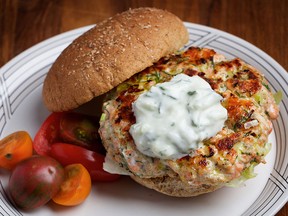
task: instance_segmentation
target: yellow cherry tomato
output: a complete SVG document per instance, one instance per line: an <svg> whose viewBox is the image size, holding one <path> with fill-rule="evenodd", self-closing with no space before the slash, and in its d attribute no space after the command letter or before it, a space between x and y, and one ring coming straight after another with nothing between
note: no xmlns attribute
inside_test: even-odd
<svg viewBox="0 0 288 216"><path fill-rule="evenodd" d="M32 156L33 152L33 149L32 140L29 134L25 131L17 131L7 136L1 140L0 141L0 167L10 170L12 169L22 160Z"/></svg>
<svg viewBox="0 0 288 216"><path fill-rule="evenodd" d="M60 190L52 199L55 203L66 206L73 206L81 204L88 196L90 194L91 188L91 178L89 173L85 167L81 164L72 164L70 165L69 165L64 168L65 174L65 179L60 188Z"/></svg>

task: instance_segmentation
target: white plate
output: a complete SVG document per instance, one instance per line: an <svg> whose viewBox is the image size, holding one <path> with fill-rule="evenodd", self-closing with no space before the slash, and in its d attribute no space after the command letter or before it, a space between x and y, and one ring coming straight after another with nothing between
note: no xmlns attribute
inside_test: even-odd
<svg viewBox="0 0 288 216"><path fill-rule="evenodd" d="M286 146L288 138L287 129L288 116L287 112L288 106L288 74L278 63L262 51L245 41L222 31L199 25L185 23L190 33L189 45L212 48L230 58L237 56L259 69L263 72L268 80L273 91L281 90L283 94L283 99L280 105L280 117L273 123L274 129L269 141L274 145L267 157L267 164L257 166L258 177L247 181L245 186L238 188L223 188L213 193L193 198L174 198L165 196L138 185L129 179L124 177L119 181L112 183L95 183L88 199L84 204L76 207L59 207L52 203L36 210L31 212L22 212L16 209L7 200L7 190L8 174L0 170L0 214L5 215L48 215L104 215L126 216L136 212L137 216L156 215L174 216L179 215L219 215L223 216L242 215L273 215L287 202L288 194L287 184L288 174L287 164L288 160L288 150ZM33 137L40 125L49 113L44 106L41 99L42 84L46 73L62 50L75 38L93 26L87 26L57 36L40 43L22 53L3 66L0 71L0 132L1 138L8 134L17 130L28 130Z"/></svg>

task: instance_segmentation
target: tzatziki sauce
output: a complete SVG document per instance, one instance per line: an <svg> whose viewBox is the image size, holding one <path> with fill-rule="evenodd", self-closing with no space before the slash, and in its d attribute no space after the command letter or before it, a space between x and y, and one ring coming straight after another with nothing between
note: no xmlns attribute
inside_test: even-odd
<svg viewBox="0 0 288 216"><path fill-rule="evenodd" d="M178 74L168 82L161 83L154 86L148 91L140 95L132 105L132 108L136 119L136 123L132 125L129 131L133 138L138 150L148 156L163 159L177 159L190 154L202 144L204 140L213 137L222 129L227 118L227 110L221 105L222 97L212 89L208 82L198 76L190 76L183 74Z"/></svg>

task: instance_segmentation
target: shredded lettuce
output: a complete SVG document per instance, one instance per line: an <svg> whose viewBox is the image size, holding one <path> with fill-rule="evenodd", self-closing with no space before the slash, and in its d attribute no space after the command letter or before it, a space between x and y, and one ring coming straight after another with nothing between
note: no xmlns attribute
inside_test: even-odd
<svg viewBox="0 0 288 216"><path fill-rule="evenodd" d="M277 92L273 94L274 99L277 105L280 103L283 97L282 91L277 91Z"/></svg>
<svg viewBox="0 0 288 216"><path fill-rule="evenodd" d="M103 112L100 118L100 122L105 121L106 117L106 114L104 113Z"/></svg>
<svg viewBox="0 0 288 216"><path fill-rule="evenodd" d="M262 98L260 94L258 93L254 95L254 98L256 102L260 105L262 104Z"/></svg>
<svg viewBox="0 0 288 216"><path fill-rule="evenodd" d="M242 175L238 178L231 181L226 184L226 186L233 187L238 187L244 184L245 181L252 178L256 177L257 175L254 171L255 166L259 164L255 162L252 162L250 166L245 169L242 173Z"/></svg>
<svg viewBox="0 0 288 216"><path fill-rule="evenodd" d="M252 162L251 165L242 172L242 175L246 180L256 177L257 175L254 171L255 166L259 164L255 162Z"/></svg>
<svg viewBox="0 0 288 216"><path fill-rule="evenodd" d="M264 147L259 147L257 150L257 154L265 157L270 151L272 147L271 143L266 143Z"/></svg>
<svg viewBox="0 0 288 216"><path fill-rule="evenodd" d="M258 175L254 172L254 168L259 164L256 162L251 162L250 166L248 167L242 172L240 177L229 182L226 185L230 187L238 187L244 184L245 181L252 178L256 177ZM257 154L258 154L264 157L270 152L271 148L271 143L266 143L264 147L261 147L257 149ZM241 150L243 146L241 145L237 145L239 146L236 146L238 151L242 151Z"/></svg>

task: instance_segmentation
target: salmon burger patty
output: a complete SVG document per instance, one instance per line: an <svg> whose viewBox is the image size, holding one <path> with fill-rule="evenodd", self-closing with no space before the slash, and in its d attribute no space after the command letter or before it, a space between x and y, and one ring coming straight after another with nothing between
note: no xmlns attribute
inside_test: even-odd
<svg viewBox="0 0 288 216"><path fill-rule="evenodd" d="M229 61L223 56L208 48L201 48L191 47L184 51L161 58L158 62L133 76L118 86L109 93L103 105L103 113L101 118L99 131L103 144L107 151L107 157L139 183L147 187L168 195L185 197L197 195L213 191L225 185L234 185L254 176L254 167L260 163L265 163L265 157L269 150L268 136L272 130L271 120L277 118L279 111L272 94L264 77L259 71L238 58ZM200 145L181 158L173 159L166 159L148 156L139 151L129 131L131 127L136 121L132 106L140 95L150 90L152 86L169 81L178 74L184 74L190 77L198 76L207 81L215 92L222 96L221 104L227 111L227 118L222 129L214 136L203 140Z"/></svg>

